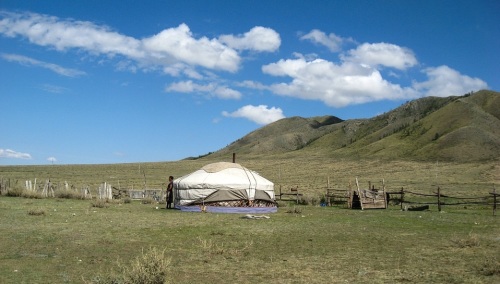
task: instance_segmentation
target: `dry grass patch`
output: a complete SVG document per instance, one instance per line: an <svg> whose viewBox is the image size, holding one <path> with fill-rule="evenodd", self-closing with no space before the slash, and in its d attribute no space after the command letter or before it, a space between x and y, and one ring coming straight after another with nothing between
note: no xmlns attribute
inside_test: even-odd
<svg viewBox="0 0 500 284"><path fill-rule="evenodd" d="M500 260L496 257L498 256L489 256L481 263L477 265L477 269L480 274L483 275L492 277L493 276L500 276Z"/></svg>
<svg viewBox="0 0 500 284"><path fill-rule="evenodd" d="M110 203L106 201L108 200L100 199L96 199L92 201L91 204L92 207L101 208L105 208L109 207Z"/></svg>
<svg viewBox="0 0 500 284"><path fill-rule="evenodd" d="M109 274L103 275L105 276L100 275L89 281L83 281L86 283L97 283L101 284L121 283L132 284L136 283L151 284L158 284L169 283L167 276L171 260L165 257L165 253L166 249L161 250L157 248L151 248L145 252L143 249L142 253L130 262L126 263L118 262L117 267L119 268L112 270Z"/></svg>
<svg viewBox="0 0 500 284"><path fill-rule="evenodd" d="M37 216L42 216L46 214L45 210L43 209L32 209L28 210L28 215Z"/></svg>
<svg viewBox="0 0 500 284"><path fill-rule="evenodd" d="M460 248L464 248L479 247L480 245L480 239L478 235L477 234L469 233L468 236L464 237L455 237L451 240L454 246Z"/></svg>

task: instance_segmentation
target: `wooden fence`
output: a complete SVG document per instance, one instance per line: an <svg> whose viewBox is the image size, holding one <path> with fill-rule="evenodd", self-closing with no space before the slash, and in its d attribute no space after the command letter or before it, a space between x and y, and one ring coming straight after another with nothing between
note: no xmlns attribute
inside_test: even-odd
<svg viewBox="0 0 500 284"><path fill-rule="evenodd" d="M282 188L280 184L279 189L279 194L275 194L275 200L278 201L294 201L298 204L300 203L302 198L303 194L299 193L298 190L298 186L293 188L292 189L291 187L289 192L282 192Z"/></svg>
<svg viewBox="0 0 500 284"><path fill-rule="evenodd" d="M492 206L493 215L496 215L497 203L498 205L500 194L496 192L496 188L494 186L492 191L489 195L473 197L475 196L453 196L442 194L440 186L438 187L435 193L430 194L426 194L409 191L402 188L400 191L387 192L389 199L395 201L400 204L401 210L424 210L429 208L429 205L437 205L438 211L442 211L444 206L460 206L475 205Z"/></svg>
<svg viewBox="0 0 500 284"><path fill-rule="evenodd" d="M387 198L385 190L385 183L382 179L382 185L377 188L369 180L367 188L362 188L359 184L357 177L356 180L356 189L353 189L350 183L348 189L331 189L328 181L325 197L327 206L343 204L348 208L355 209L387 209Z"/></svg>
<svg viewBox="0 0 500 284"><path fill-rule="evenodd" d="M85 185L80 188L70 185L67 181L55 183L48 179L41 183L38 179L24 181L14 180L7 178L0 177L0 195L5 195L10 190L17 188L22 188L27 192L31 192L39 194L42 197L57 197L57 192L62 190L75 192L85 199L90 199L94 198L99 199L119 199L127 197L134 199L152 198L157 201L165 200L164 191L163 189L141 189L137 190L133 189L124 189L115 187L105 181L92 190L89 185Z"/></svg>

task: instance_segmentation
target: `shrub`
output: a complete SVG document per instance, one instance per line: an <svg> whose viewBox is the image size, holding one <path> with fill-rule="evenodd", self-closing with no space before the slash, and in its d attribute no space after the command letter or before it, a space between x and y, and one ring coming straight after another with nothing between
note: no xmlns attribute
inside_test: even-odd
<svg viewBox="0 0 500 284"><path fill-rule="evenodd" d="M105 208L109 207L109 202L108 204L107 200L101 199L97 199L93 200L91 204L92 204L92 207L101 208Z"/></svg>
<svg viewBox="0 0 500 284"><path fill-rule="evenodd" d="M286 213L301 214L302 212L301 208L299 208L295 206L292 206L294 207L286 211Z"/></svg>
<svg viewBox="0 0 500 284"><path fill-rule="evenodd" d="M320 205L321 203L321 199L319 199L316 197L311 197L309 203L314 206Z"/></svg>
<svg viewBox="0 0 500 284"><path fill-rule="evenodd" d="M276 203L278 208L286 207L290 204L288 202L284 201L278 201L280 200L276 201Z"/></svg>
<svg viewBox="0 0 500 284"><path fill-rule="evenodd" d="M299 200L299 204L302 205L309 205L310 200L307 199L307 198L303 198Z"/></svg>
<svg viewBox="0 0 500 284"><path fill-rule="evenodd" d="M31 209L28 211L28 215L37 216L45 215L45 210L43 209Z"/></svg>
<svg viewBox="0 0 500 284"><path fill-rule="evenodd" d="M70 199L82 199L82 198L81 194L72 190L68 190L64 189L62 190L57 190L55 193L55 197L59 198Z"/></svg>
<svg viewBox="0 0 500 284"><path fill-rule="evenodd" d="M457 247L459 248L476 247L480 246L480 243L479 236L475 234L470 233L467 237L463 238L460 238L456 237L452 239L453 244Z"/></svg>
<svg viewBox="0 0 500 284"><path fill-rule="evenodd" d="M7 192L6 196L15 197L21 197L22 195L24 190L21 188L15 187L17 188L9 188Z"/></svg>
<svg viewBox="0 0 500 284"><path fill-rule="evenodd" d="M25 198L40 199L44 198L43 197L40 192L29 190L24 190L21 196Z"/></svg>
<svg viewBox="0 0 500 284"><path fill-rule="evenodd" d="M480 274L487 276L491 276L498 275L500 276L500 262L496 257L492 256L490 256L485 259L482 263L478 263L477 265L477 269Z"/></svg>
<svg viewBox="0 0 500 284"><path fill-rule="evenodd" d="M127 197L126 196L123 200L123 203L128 204L132 203L131 202L131 198Z"/></svg>
<svg viewBox="0 0 500 284"><path fill-rule="evenodd" d="M127 264L118 263L118 267L117 271L112 271L109 275L101 276L97 276L89 282L85 281L87 283L128 283L159 284L168 283L167 278L167 271L171 261L165 257L165 249L161 250L153 248L146 252L142 251L142 254Z"/></svg>

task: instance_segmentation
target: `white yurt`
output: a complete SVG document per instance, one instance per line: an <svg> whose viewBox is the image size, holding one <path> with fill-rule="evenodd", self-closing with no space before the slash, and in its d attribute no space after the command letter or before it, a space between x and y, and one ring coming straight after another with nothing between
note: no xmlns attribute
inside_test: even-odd
<svg viewBox="0 0 500 284"><path fill-rule="evenodd" d="M174 204L175 208L185 211L200 212L198 211L210 212L233 213L271 213L277 211L274 192L274 184L257 173L242 166L236 163L221 162L206 165L198 170L174 180Z"/></svg>

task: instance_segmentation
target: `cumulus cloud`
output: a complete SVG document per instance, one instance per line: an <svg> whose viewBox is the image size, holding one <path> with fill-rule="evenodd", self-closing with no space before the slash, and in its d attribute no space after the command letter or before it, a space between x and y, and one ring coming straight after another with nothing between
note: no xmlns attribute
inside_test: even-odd
<svg viewBox="0 0 500 284"><path fill-rule="evenodd" d="M302 40L308 40L316 44L318 44L326 46L330 51L335 52L341 51L341 47L344 42L346 41L353 42L353 40L349 38L350 39L345 39L336 35L333 32L328 35L324 32L316 29L312 29L309 33L304 35L299 38Z"/></svg>
<svg viewBox="0 0 500 284"><path fill-rule="evenodd" d="M414 54L410 49L387 43L366 43L359 45L356 49L348 50L347 55L341 56L344 61L360 63L361 64L366 64L374 67L381 66L389 67L403 70L415 66L418 62Z"/></svg>
<svg viewBox="0 0 500 284"><path fill-rule="evenodd" d="M215 83L209 83L204 85L196 83L190 80L186 81L182 81L170 84L165 89L166 92L195 93L203 94L209 97L215 97L223 99L240 99L242 95L241 93L237 91L226 86Z"/></svg>
<svg viewBox="0 0 500 284"><path fill-rule="evenodd" d="M396 84L392 84L383 78L379 71L368 66L349 62L345 62L341 64L336 64L332 62L320 59L308 61L304 58L283 60L263 66L263 72L274 76L285 76L289 77L293 80L288 83L280 83L269 85L270 89L276 94L294 97L304 99L323 101L326 105L336 107L341 107L353 104L357 104L386 99L398 99L411 97L415 97L416 93L410 89L402 87Z"/></svg>
<svg viewBox="0 0 500 284"><path fill-rule="evenodd" d="M280 108L272 107L270 108L266 105L252 106L254 105L246 105L233 112L230 113L226 111L222 111L222 115L226 117L245 118L256 123L261 125L265 125L271 123L280 119L285 118L283 112Z"/></svg>
<svg viewBox="0 0 500 284"><path fill-rule="evenodd" d="M254 27L250 31L238 36L224 35L219 38L195 37L188 26L184 23L179 26L165 29L154 35L140 39L124 35L105 26L100 26L88 21L65 20L52 16L33 13L22 13L0 12L0 33L7 37L21 37L36 45L51 47L60 51L71 49L77 49L85 51L93 55L102 55L110 57L119 56L127 60L124 67L122 60L120 68L128 70L135 70L129 63L134 62L138 68L149 69L156 66L167 67L177 64L183 64L202 67L207 69L234 72L238 70L241 60L237 50L248 49L259 51L274 51L280 46L280 37L274 30L262 27Z"/></svg>
<svg viewBox="0 0 500 284"><path fill-rule="evenodd" d="M415 82L412 86L424 96L436 96L443 97L461 95L469 92L488 88L487 83L478 78L474 78L461 74L457 71L447 66L443 65L435 68L425 68L422 72L426 74L429 80L422 82Z"/></svg>
<svg viewBox="0 0 500 284"><path fill-rule="evenodd" d="M53 163L57 162L57 159L54 157L50 157L46 159L48 160L46 161L50 161L49 162Z"/></svg>
<svg viewBox="0 0 500 284"><path fill-rule="evenodd" d="M6 158L25 159L32 159L31 155L29 153L25 153L17 152L13 150L9 149L1 149L0 147L0 158Z"/></svg>
<svg viewBox="0 0 500 284"><path fill-rule="evenodd" d="M144 57L144 52L140 49L141 44L140 40L125 36L113 31L106 27L96 25L90 22L85 21L63 20L56 17L33 13L19 13L1 12L0 32L6 36L11 37L19 36L27 38L30 42L42 46L49 46L61 51L71 48L79 48L93 53L102 54L119 54L134 58L140 58Z"/></svg>
<svg viewBox="0 0 500 284"><path fill-rule="evenodd" d="M220 41L228 46L238 50L251 50L261 52L272 52L278 49L281 43L280 37L278 33L272 29L259 26L257 26L242 35L233 36L235 35L223 35L219 37Z"/></svg>
<svg viewBox="0 0 500 284"><path fill-rule="evenodd" d="M482 80L464 75L446 66L424 69L423 71L427 76L427 80L420 82L414 82L409 86L402 86L383 77L380 69L388 68L389 78L396 79L400 76L401 72L418 65L418 61L412 50L397 45L386 43L364 43L339 55L340 62L336 63L324 59L307 57L301 54L296 54L294 59L284 59L262 66L263 73L273 76L286 78L281 82L268 85L263 85L256 82L248 81L243 82L240 86L263 90L269 90L275 94L309 100L316 100L324 102L328 106L337 107L383 100L410 99L426 96L445 96L458 95L477 90L487 88L487 84ZM342 39L331 33L328 37L323 31L314 30L300 38L328 46L332 50L339 50Z"/></svg>
<svg viewBox="0 0 500 284"><path fill-rule="evenodd" d="M4 60L21 64L27 66L31 66L44 68L52 71L60 75L70 77L76 77L81 76L87 74L84 72L79 70L67 68L51 63L46 62L37 60L32 58L21 55L15 54L8 54L2 53L0 55Z"/></svg>
<svg viewBox="0 0 500 284"><path fill-rule="evenodd" d="M177 27L164 30L156 35L142 40L143 46L148 55L153 58L156 62L162 62L166 64L171 64L177 62L183 62L192 65L198 65L206 68L224 70L233 72L237 70L240 62L240 58L236 51L226 46L217 40L204 37L197 39L194 38L189 28L186 24L182 24Z"/></svg>

